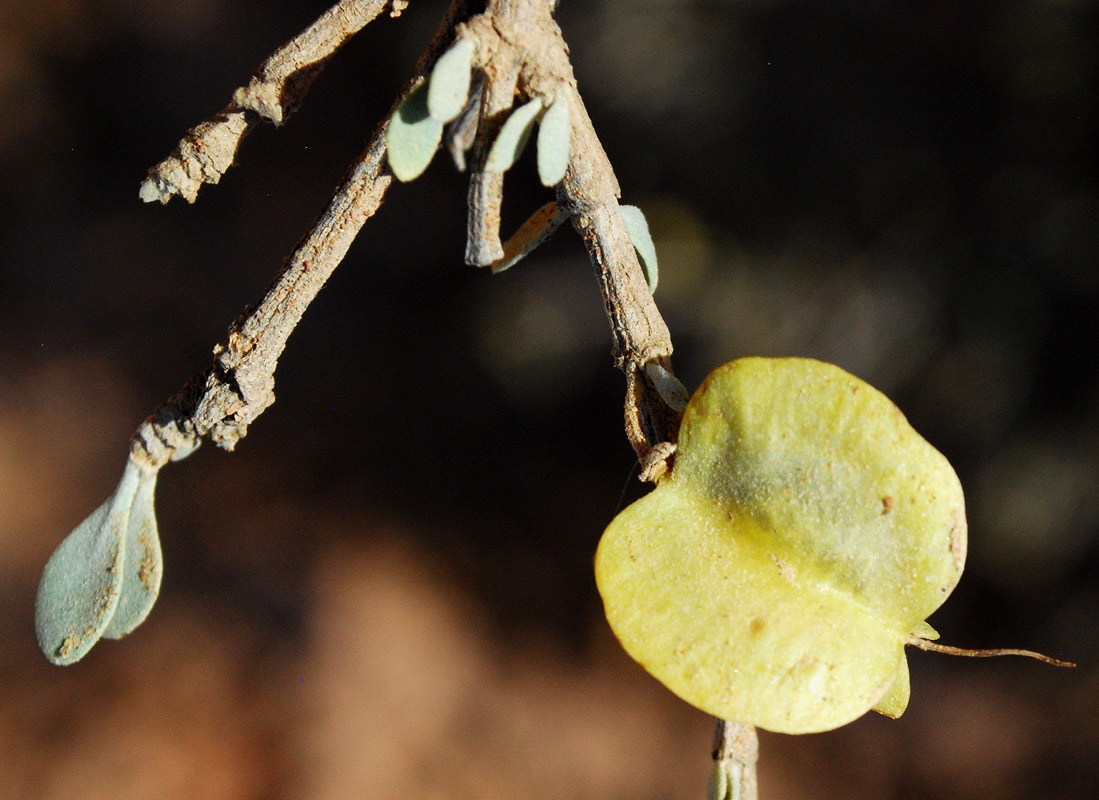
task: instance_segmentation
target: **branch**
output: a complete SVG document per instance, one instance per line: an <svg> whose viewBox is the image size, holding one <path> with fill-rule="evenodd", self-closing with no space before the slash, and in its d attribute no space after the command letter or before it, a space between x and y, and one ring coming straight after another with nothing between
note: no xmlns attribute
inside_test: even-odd
<svg viewBox="0 0 1099 800"><path fill-rule="evenodd" d="M757 800L758 788L756 765L758 754L758 739L754 726L718 720L715 727L713 758L714 766L708 794L710 800Z"/></svg>
<svg viewBox="0 0 1099 800"><path fill-rule="evenodd" d="M645 367L653 361L670 371L671 335L654 302L619 210L619 185L578 92L565 42L547 3L496 0L485 13L463 23L461 32L478 42L476 65L484 72L481 119L470 187L470 233L466 256L471 263L490 264L504 257L498 236L503 174L483 171L488 145L517 95L553 97L562 89L571 111L573 141L567 174L558 188L558 202L583 237L598 278L612 332L614 363L627 374L626 431L642 465L642 479L654 480L667 469L678 430L679 411L670 407L646 376ZM158 440L173 451L193 449L199 437L209 437L229 451L246 433L248 425L273 402L274 369L291 331L344 255L364 222L377 210L392 179L385 161L387 123L413 83L424 76L466 12L464 2L455 4L418 66L417 72L337 191L326 212L299 245L259 305L232 325L228 339L215 349L216 361L208 372L188 384L140 428L134 442L151 457ZM343 1L266 61L248 87L237 91L234 98L277 121L295 105L324 59L384 8L385 3ZM245 130L242 112L223 112L224 122L203 122L210 130L195 142L183 140L205 159L193 163L230 163L237 141L227 131ZM190 195L178 182L162 184L166 164L183 171L183 161L170 159L154 169L141 190L164 202L175 191L193 199L200 182L192 181ZM172 455L155 457L160 464Z"/></svg>
<svg viewBox="0 0 1099 800"><path fill-rule="evenodd" d="M614 364L626 374L625 429L642 465L641 479L655 481L670 467L685 398L671 371L672 345L668 329L655 303L619 207L620 187L581 98L561 31L552 17L553 0L489 0L485 13L469 19L468 0L454 0L412 77L339 186L327 209L293 251L258 305L239 316L214 352L216 360L141 424L131 440L129 465L113 498L74 531L47 565L36 606L39 640L48 658L62 664L80 659L100 636L123 636L144 619L159 589L159 546L125 540L131 529L156 537L151 496L159 468L186 456L207 437L228 451L247 434L248 427L274 400L274 373L289 336L347 252L363 224L378 210L394 177L386 160L388 132L393 115L455 36L469 36L477 44L473 67L480 72L479 107L456 123L449 138L461 161L466 134L475 133L469 196L467 262L500 271L522 257L568 216L584 240L598 280L612 334ZM299 104L328 57L387 7L398 17L408 0L340 0L312 25L268 58L224 110L189 131L169 158L152 168L139 193L143 201L166 203L174 193L193 203L202 183L216 183L232 163L242 138L259 118L280 125ZM544 206L504 249L499 234L504 173L486 169L489 150L517 96L549 104L567 102L571 127L566 174L557 187L557 203ZM756 735L752 726L717 722L711 795L717 800L756 800ZM84 549L101 550L105 541L110 570L91 564L93 589L104 584L87 608L72 605L68 571L83 573ZM142 547L138 587L121 583L120 569L127 551ZM118 613L120 592L127 592L125 613Z"/></svg>
<svg viewBox="0 0 1099 800"><path fill-rule="evenodd" d="M479 55L492 54L492 66L486 77L486 99L491 93L488 87L497 82L510 86L511 74L518 68L517 92L521 97L551 99L561 90L569 105L572 126L569 163L564 179L557 187L557 205L571 217L574 227L584 239L600 286L613 339L612 357L627 376L626 431L642 465L642 480L654 480L666 471L674 450L681 414L664 400L644 371L652 361L671 372L672 343L668 329L656 306L619 209L620 188L612 166L598 138L577 88L565 41L551 14L551 4L516 0L492 0L485 14L470 21L463 29L479 43ZM493 173L478 173L475 167L470 190L470 233L466 259L475 264L490 264L504 258L499 243L498 193L504 176ZM511 103L501 109L498 98L481 105L483 112L502 116Z"/></svg>
<svg viewBox="0 0 1099 800"><path fill-rule="evenodd" d="M340 0L306 29L281 47L260 65L248 85L235 90L232 102L212 117L188 131L170 156L151 169L140 190L139 196L144 201L166 203L176 194L193 204L203 183L216 184L232 164L241 141L255 123L264 118L279 126L300 105L312 82L329 58L349 39L391 4L390 0ZM407 4L407 0L392 0L391 14L398 17Z"/></svg>
<svg viewBox="0 0 1099 800"><path fill-rule="evenodd" d="M414 85L429 69L451 37L455 25L467 12L467 0L454 0L432 42L421 57L414 74L364 150L343 179L327 209L293 251L258 305L242 314L230 328L228 338L214 348L215 362L206 372L193 378L137 429L131 443L131 456L156 468L189 454L206 437L230 452L247 433L248 425L274 402L274 372L286 342L307 308L342 260L364 223L377 211L393 178L385 161L387 126L399 105Z"/></svg>

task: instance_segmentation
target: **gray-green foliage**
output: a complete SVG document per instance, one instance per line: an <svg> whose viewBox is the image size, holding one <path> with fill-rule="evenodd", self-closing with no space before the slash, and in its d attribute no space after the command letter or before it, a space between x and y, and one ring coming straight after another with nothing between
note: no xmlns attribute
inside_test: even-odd
<svg viewBox="0 0 1099 800"><path fill-rule="evenodd" d="M444 123L431 116L428 110L428 82L421 82L403 101L390 121L387 133L387 154L390 167L397 178L406 182L415 179L427 168L441 140Z"/></svg>
<svg viewBox="0 0 1099 800"><path fill-rule="evenodd" d="M485 167L486 172L506 172L514 164L521 154L530 135L538 115L542 109L542 100L535 98L516 109L503 124L489 152Z"/></svg>
<svg viewBox="0 0 1099 800"><path fill-rule="evenodd" d="M113 640L129 634L144 621L158 597L163 572L161 548L155 515L154 500L157 472L142 473L134 499L126 529L122 578L118 603L110 622L102 635Z"/></svg>
<svg viewBox="0 0 1099 800"><path fill-rule="evenodd" d="M543 186L553 187L563 179L567 168L570 151L571 129L568 100L563 89L558 89L552 102L541 119L537 141L537 160L539 176Z"/></svg>
<svg viewBox="0 0 1099 800"><path fill-rule="evenodd" d="M707 800L730 800L730 784L731 784L729 772L725 764L719 761L714 764L708 784L707 793Z"/></svg>
<svg viewBox="0 0 1099 800"><path fill-rule="evenodd" d="M45 568L36 599L36 631L39 643L47 658L58 665L70 664L81 659L101 637L119 638L130 632L146 617L158 594L162 571L161 552L153 508L156 474L129 460L120 482L111 497L71 532L52 555Z"/></svg>
<svg viewBox="0 0 1099 800"><path fill-rule="evenodd" d="M639 258L640 264L645 273L651 293L655 292L658 282L658 268L656 252L644 214L638 207L630 205L620 205L620 210L629 235Z"/></svg>
<svg viewBox="0 0 1099 800"><path fill-rule="evenodd" d="M471 81L472 59L475 49L474 42L470 39L460 39L447 50L437 61L430 78L427 99L427 108L431 117L442 123L450 122L460 114L468 98Z"/></svg>

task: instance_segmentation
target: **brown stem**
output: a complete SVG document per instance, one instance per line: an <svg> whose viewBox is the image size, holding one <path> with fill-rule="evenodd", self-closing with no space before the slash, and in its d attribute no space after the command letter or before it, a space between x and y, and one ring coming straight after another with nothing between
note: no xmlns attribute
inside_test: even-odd
<svg viewBox="0 0 1099 800"><path fill-rule="evenodd" d="M241 141L255 123L262 118L280 125L302 101L310 85L325 63L343 44L390 5L390 0L340 0L307 28L281 47L260 65L248 85L235 90L232 102L212 117L189 130L169 157L152 168L141 187L140 198L146 202L167 203L173 195L180 195L189 203L194 203L202 184L216 184L232 164ZM397 14L407 3L392 3L392 13Z"/></svg>
<svg viewBox="0 0 1099 800"><path fill-rule="evenodd" d="M1072 668L1077 665L1073 662L1063 661L1029 650L1013 648L979 649L970 649L941 644L917 637L908 639L908 644L923 650L958 656L983 658L988 657L1011 656L1020 656L1034 659L1054 666Z"/></svg>
<svg viewBox="0 0 1099 800"><path fill-rule="evenodd" d="M342 260L363 224L377 211L393 179L385 161L387 123L406 94L435 60L451 37L454 26L468 13L466 0L455 0L440 26L433 41L421 57L413 76L341 183L326 210L294 250L258 305L243 313L231 326L227 339L214 348L215 360L208 372L196 377L139 427L130 450L159 465L192 451L205 436L229 451L246 435L249 424L274 402L274 373L285 344L305 311Z"/></svg>
<svg viewBox="0 0 1099 800"><path fill-rule="evenodd" d="M757 800L758 788L756 764L758 757L758 738L754 726L726 721L718 720L715 727L713 757L716 766L724 770L728 777L730 789L726 796L733 800Z"/></svg>

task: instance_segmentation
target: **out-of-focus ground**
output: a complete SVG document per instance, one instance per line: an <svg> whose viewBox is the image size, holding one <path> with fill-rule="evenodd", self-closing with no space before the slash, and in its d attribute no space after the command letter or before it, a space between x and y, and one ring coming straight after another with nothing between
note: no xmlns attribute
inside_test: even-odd
<svg viewBox="0 0 1099 800"><path fill-rule="evenodd" d="M277 400L232 456L208 446L163 473L157 500L167 568L161 598L145 626L67 669L48 665L35 646L32 601L42 565L60 539L113 489L135 424L208 362L228 323L260 293L384 112L434 28L442 4L415 1L400 20L378 19L324 71L300 112L281 129L260 128L246 140L236 168L194 205L142 206L137 185L189 127L220 107L267 53L321 12L326 2L41 0L0 6L0 798L702 798L712 722L667 693L622 654L602 620L590 563L602 526L640 491L620 421L624 379L613 370L597 287L576 236L565 230L524 265L495 278L462 265L464 181L442 158L415 184L396 187L292 339L278 371ZM971 559L962 585L932 621L951 645L1030 647L1081 662L1071 673L1019 659L971 660L912 653L913 704L900 721L869 716L833 734L761 737L761 798L1093 798L1099 781L1099 164L1099 7L1088 2L570 2L559 13L589 108L620 176L626 200L646 208L662 262L658 301L672 328L679 374L694 387L710 368L738 356L796 354L832 360L885 390L956 466L968 493ZM504 226L511 228L545 200L528 156L508 178Z"/></svg>

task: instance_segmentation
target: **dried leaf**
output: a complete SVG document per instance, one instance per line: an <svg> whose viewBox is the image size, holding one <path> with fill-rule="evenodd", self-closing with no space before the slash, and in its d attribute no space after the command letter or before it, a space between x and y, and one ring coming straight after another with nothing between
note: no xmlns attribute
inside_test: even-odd
<svg viewBox="0 0 1099 800"><path fill-rule="evenodd" d="M479 76L475 76L467 102L457 117L444 128L444 135L447 148L458 171L462 172L466 171L466 153L472 148L480 121L481 101L483 90L483 79Z"/></svg>
<svg viewBox="0 0 1099 800"><path fill-rule="evenodd" d="M498 135L491 148L485 166L485 172L506 172L518 160L529 137L537 116L542 110L541 99L535 98L513 111L501 128Z"/></svg>
<svg viewBox="0 0 1099 800"><path fill-rule="evenodd" d="M627 652L680 697L715 716L786 733L816 732L842 726L874 707L893 716L904 711L908 695L904 646L929 634L924 619L945 600L961 576L965 557L966 529L962 489L948 461L914 431L898 409L881 393L835 366L807 359L745 358L716 369L690 400L680 429L675 464L652 492L623 511L606 530L596 555L596 575L608 620Z"/></svg>
<svg viewBox="0 0 1099 800"><path fill-rule="evenodd" d="M658 268L656 252L644 214L638 207L630 205L619 205L629 235L639 258L640 264L644 272L651 292L655 292L658 282Z"/></svg>
<svg viewBox="0 0 1099 800"><path fill-rule="evenodd" d="M427 100L427 106L430 116L441 123L446 123L456 118L462 111L469 95L472 67L472 58L476 47L472 39L463 38L454 43L437 61L430 76Z"/></svg>
<svg viewBox="0 0 1099 800"><path fill-rule="evenodd" d="M395 176L402 181L410 181L422 174L429 164L441 140L443 123L429 115L427 105L427 83L421 83L403 101L390 121L387 133L387 154L389 164Z"/></svg>
<svg viewBox="0 0 1099 800"><path fill-rule="evenodd" d="M537 142L538 173L543 186L553 187L562 180L567 169L570 150L571 130L568 101L563 89L558 89L554 100L541 119Z"/></svg>
<svg viewBox="0 0 1099 800"><path fill-rule="evenodd" d="M503 258L491 265L492 272L496 274L510 268L528 255L542 243L549 238L568 217L568 212L558 207L557 203L551 201L535 211L503 245Z"/></svg>
<svg viewBox="0 0 1099 800"><path fill-rule="evenodd" d="M110 623L117 607L122 589L126 550L125 537L131 509L140 481L140 468L129 460L118 486L110 498L71 532L55 551L47 563L40 583L36 600L36 631L40 647L51 662L61 665L71 664L83 657L99 639Z"/></svg>

